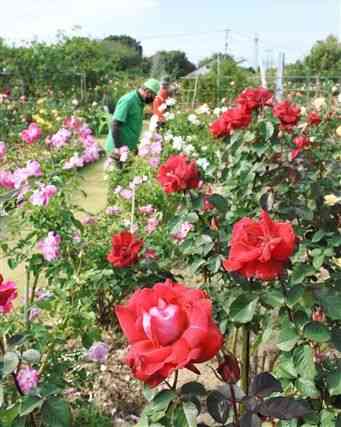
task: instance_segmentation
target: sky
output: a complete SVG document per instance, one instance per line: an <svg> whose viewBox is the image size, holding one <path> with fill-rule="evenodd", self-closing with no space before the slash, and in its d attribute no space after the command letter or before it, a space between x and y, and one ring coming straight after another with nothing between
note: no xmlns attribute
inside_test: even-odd
<svg viewBox="0 0 341 427"><path fill-rule="evenodd" d="M144 50L144 54L149 56L159 50L184 50L190 59L196 63L201 59L217 51L229 53L251 65L255 65L255 35L259 36L259 54L265 61L276 63L279 52L284 52L288 63L303 58L309 51L316 40L324 39L330 34L341 35L341 0L159 0L2 0L0 36L10 42L19 43L24 40L36 39L53 42L58 31L62 30L69 34L76 34L99 38L114 34L126 34L141 40Z"/></svg>

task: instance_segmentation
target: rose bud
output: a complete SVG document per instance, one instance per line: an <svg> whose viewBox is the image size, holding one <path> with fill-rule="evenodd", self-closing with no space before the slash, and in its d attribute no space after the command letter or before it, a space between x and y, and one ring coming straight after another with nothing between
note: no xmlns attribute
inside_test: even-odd
<svg viewBox="0 0 341 427"><path fill-rule="evenodd" d="M230 384L234 384L238 382L240 378L240 369L239 364L236 358L231 354L225 354L223 360L220 364L217 370L217 371L221 378L224 382Z"/></svg>
<svg viewBox="0 0 341 427"><path fill-rule="evenodd" d="M210 222L210 229L214 231L218 231L219 229L219 222L217 218L215 217L213 217Z"/></svg>
<svg viewBox="0 0 341 427"><path fill-rule="evenodd" d="M313 312L312 315L312 320L318 322L323 322L327 319L326 318L324 311L322 307L318 306L319 307L315 307Z"/></svg>

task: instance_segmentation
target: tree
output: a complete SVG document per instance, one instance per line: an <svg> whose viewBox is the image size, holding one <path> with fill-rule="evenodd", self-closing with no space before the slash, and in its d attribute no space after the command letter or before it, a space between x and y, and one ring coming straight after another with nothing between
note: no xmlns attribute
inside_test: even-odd
<svg viewBox="0 0 341 427"><path fill-rule="evenodd" d="M133 38L129 36L125 35L111 35L107 37L104 40L108 41L117 42L130 48L136 50L136 51L142 59L143 53L143 49L140 42Z"/></svg>
<svg viewBox="0 0 341 427"><path fill-rule="evenodd" d="M317 41L310 51L309 55L305 58L304 63L313 74L319 74L325 76L341 76L341 44L336 37L331 35L326 40L322 41Z"/></svg>
<svg viewBox="0 0 341 427"><path fill-rule="evenodd" d="M151 57L151 61L152 65L151 72L152 76L156 78L160 78L164 75L168 75L172 79L177 79L188 74L196 69L195 65L189 61L185 53L177 50L171 51L160 51Z"/></svg>

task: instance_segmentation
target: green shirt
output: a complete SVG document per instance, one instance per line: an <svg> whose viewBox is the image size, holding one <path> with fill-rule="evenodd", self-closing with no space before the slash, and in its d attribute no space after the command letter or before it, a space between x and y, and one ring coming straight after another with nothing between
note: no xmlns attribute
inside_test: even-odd
<svg viewBox="0 0 341 427"><path fill-rule="evenodd" d="M112 120L120 121L122 124L120 128L120 139L121 145L126 145L129 149L133 149L137 147L142 129L143 125L143 121L144 103L136 90L134 90L120 98L116 105L115 111L113 115ZM109 125L109 131L106 143L106 151L110 154L113 150L115 146L115 142L112 135L111 124Z"/></svg>

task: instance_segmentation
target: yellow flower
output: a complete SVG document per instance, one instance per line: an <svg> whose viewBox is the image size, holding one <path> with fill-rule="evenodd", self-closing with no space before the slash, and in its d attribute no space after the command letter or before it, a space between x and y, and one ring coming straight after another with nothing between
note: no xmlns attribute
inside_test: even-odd
<svg viewBox="0 0 341 427"><path fill-rule="evenodd" d="M43 115L46 114L46 110L45 109L41 109L40 108L39 113Z"/></svg>
<svg viewBox="0 0 341 427"><path fill-rule="evenodd" d="M333 260L336 266L341 269L341 258L333 258Z"/></svg>
<svg viewBox="0 0 341 427"><path fill-rule="evenodd" d="M341 124L336 130L336 135L339 137L341 137Z"/></svg>
<svg viewBox="0 0 341 427"><path fill-rule="evenodd" d="M41 98L37 100L37 104L41 104L44 103L44 98Z"/></svg>
<svg viewBox="0 0 341 427"><path fill-rule="evenodd" d="M331 194L324 196L324 201L325 205L329 206L333 206L340 201L340 198L334 195L334 194Z"/></svg>

